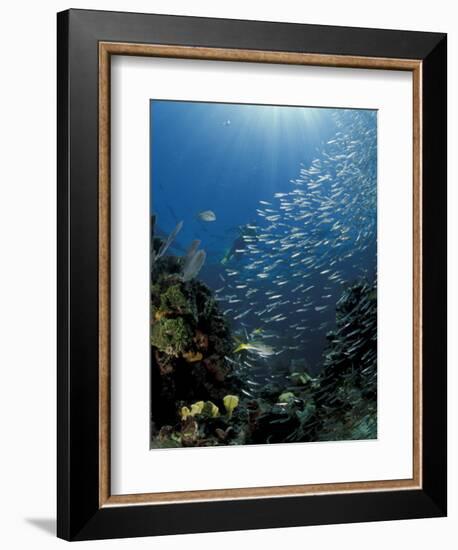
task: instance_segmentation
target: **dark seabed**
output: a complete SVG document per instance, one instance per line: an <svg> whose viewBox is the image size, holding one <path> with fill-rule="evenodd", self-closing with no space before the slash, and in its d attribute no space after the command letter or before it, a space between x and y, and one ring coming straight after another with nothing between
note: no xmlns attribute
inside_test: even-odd
<svg viewBox="0 0 458 550"><path fill-rule="evenodd" d="M151 448L370 439L377 438L377 111L165 101L151 101Z"/></svg>

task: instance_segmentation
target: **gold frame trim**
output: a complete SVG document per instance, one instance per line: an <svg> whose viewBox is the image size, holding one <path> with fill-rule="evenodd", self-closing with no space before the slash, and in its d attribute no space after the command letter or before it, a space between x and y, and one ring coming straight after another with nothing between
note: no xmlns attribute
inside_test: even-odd
<svg viewBox="0 0 458 550"><path fill-rule="evenodd" d="M421 239L422 217L422 152L421 147L422 125L422 64L420 60L331 55L268 51L107 42L99 42L99 49L99 392L99 507L127 505L132 505L281 497L308 495L422 489L422 367L421 363L422 319L421 289L422 285L422 244ZM158 493L111 495L110 490L110 85L111 77L110 68L112 55L139 56L228 61L306 65L332 67L411 71L413 75L413 310L413 478L378 481L299 485Z"/></svg>

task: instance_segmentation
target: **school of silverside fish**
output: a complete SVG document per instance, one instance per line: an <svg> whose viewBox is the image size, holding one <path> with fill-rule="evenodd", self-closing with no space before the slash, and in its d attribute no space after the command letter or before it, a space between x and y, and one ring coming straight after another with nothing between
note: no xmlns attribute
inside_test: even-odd
<svg viewBox="0 0 458 550"><path fill-rule="evenodd" d="M374 112L341 110L334 115L337 130L334 137L322 146L311 163L300 167L297 178L290 181L290 191L275 193L260 200L252 220L240 227L232 244L218 261L218 288L210 288L201 275L207 256L195 239L183 256L172 254L173 243L183 224L179 223L167 238L154 234L155 221L153 216L151 246L151 448L160 448L369 439L377 438L377 243L376 128L373 122ZM203 223L212 224L218 213L204 209L199 215ZM320 352L310 357L312 347Z"/></svg>

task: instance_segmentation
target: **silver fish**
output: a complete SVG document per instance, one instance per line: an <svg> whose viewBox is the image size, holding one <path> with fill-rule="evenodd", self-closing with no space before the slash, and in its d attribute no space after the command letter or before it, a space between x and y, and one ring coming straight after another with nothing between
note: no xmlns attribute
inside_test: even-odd
<svg viewBox="0 0 458 550"><path fill-rule="evenodd" d="M197 216L201 221L210 222L212 222L216 220L216 216L214 212L211 210L206 210L198 213Z"/></svg>

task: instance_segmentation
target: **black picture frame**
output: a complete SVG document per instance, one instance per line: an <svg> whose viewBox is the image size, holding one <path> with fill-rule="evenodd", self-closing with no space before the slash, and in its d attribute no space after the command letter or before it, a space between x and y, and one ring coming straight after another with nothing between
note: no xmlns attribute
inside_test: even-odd
<svg viewBox="0 0 458 550"><path fill-rule="evenodd" d="M58 378L57 535L65 540L79 540L326 524L445 516L447 505L446 463L446 176L446 34L385 30L98 11L68 10L57 15L58 81L57 174L58 186ZM422 265L421 298L423 318L421 367L422 381L422 488L413 490L399 490L182 503L105 507L99 505L99 343L98 278L99 274L98 143L98 45L100 41L191 46L417 60L421 61L422 117L421 147L422 193Z"/></svg>

